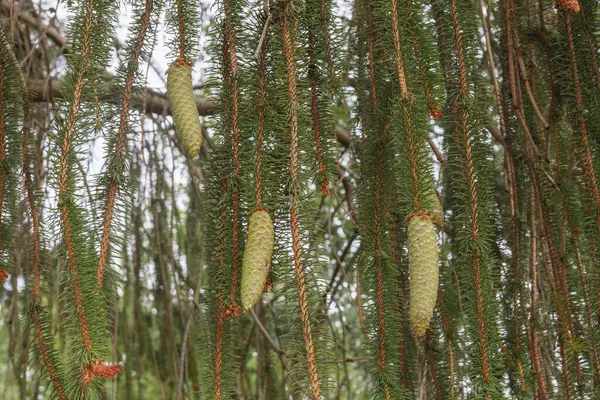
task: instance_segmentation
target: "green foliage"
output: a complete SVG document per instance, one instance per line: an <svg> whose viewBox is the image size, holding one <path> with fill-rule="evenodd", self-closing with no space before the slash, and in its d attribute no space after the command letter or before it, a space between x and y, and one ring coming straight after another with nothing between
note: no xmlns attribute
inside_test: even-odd
<svg viewBox="0 0 600 400"><path fill-rule="evenodd" d="M322 399L594 399L600 379L600 345L598 341L600 197L598 174L600 74L598 67L598 8L595 1L362 0L347 4L323 0L266 1L220 0L212 4L181 0L140 0L118 3L106 0L71 0L57 9L18 3L18 10L0 6L0 69L0 267L10 275L0 287L1 398ZM67 10L68 42L63 40L57 20ZM184 112L173 93L185 86ZM184 122L192 127L195 142L191 148ZM122 38L117 27L124 22L130 26Z"/></svg>

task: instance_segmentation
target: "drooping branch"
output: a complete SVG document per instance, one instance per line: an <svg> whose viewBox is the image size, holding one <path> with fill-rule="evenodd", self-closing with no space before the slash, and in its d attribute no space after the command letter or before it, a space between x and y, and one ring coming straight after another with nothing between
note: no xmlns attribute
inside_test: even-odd
<svg viewBox="0 0 600 400"><path fill-rule="evenodd" d="M62 223L67 251L67 256L78 315L81 334L85 351L91 353L93 349L85 312L83 296L78 276L77 257L73 234L71 219L68 202L69 161L73 145L73 137L75 129L75 124L80 108L85 81L85 69L81 68L75 75L72 101L67 119L62 141L60 160L59 183L59 200ZM83 30L82 47L80 59L81 64L88 62L91 44L91 36L93 24L94 0L88 0Z"/></svg>
<svg viewBox="0 0 600 400"><path fill-rule="evenodd" d="M60 400L68 400L60 371L60 366L52 348L47 345L49 337L46 325L41 321L45 317L40 306L41 282L41 236L40 229L41 219L36 199L34 193L35 189L30 166L30 148L29 144L30 128L29 104L25 80L15 55L2 29L0 29L0 48L4 48L8 62L17 74L21 93L23 97L23 121L21 145L21 164L27 201L32 222L33 279L32 286L32 306L31 311L36 342L38 346L39 355L53 384L57 395ZM0 131L4 132L3 91L4 81L2 68L4 68L0 61ZM0 270L0 281L4 271Z"/></svg>
<svg viewBox="0 0 600 400"><path fill-rule="evenodd" d="M7 172L5 165L7 165L6 142L6 127L7 123L6 118L6 111L5 113L7 99L6 98L5 93L8 89L5 84L5 66L0 61L0 165L4 166L0 169L0 225L3 221L1 220L4 203L6 178ZM2 237L0 234L0 251L2 251L3 246Z"/></svg>
<svg viewBox="0 0 600 400"><path fill-rule="evenodd" d="M308 366L308 372L312 395L316 399L321 397L320 381L317 370L315 349L313 341L313 335L308 307L307 284L302 257L301 231L299 218L298 199L298 193L291 193L289 214L290 214L294 269L297 287L298 300L302 323L304 344ZM288 99L290 106L290 179L293 187L298 185L299 161L299 134L298 130L299 118L299 111L297 95L297 82L293 40L290 25L295 21L290 21L291 17L285 9L282 24L282 38L287 78L287 85Z"/></svg>
<svg viewBox="0 0 600 400"><path fill-rule="evenodd" d="M470 264L470 273L474 290L474 305L475 318L473 324L474 335L477 339L478 363L478 373L481 377L483 392L489 400L493 398L493 392L498 389L493 374L493 343L494 322L490 318L489 304L490 288L489 266L484 249L488 240L485 236L486 220L486 204L480 174L483 172L476 160L479 150L476 146L477 131L473 124L476 105L468 102L471 81L468 53L473 42L473 31L468 30L468 9L463 8L468 3L460 3L455 0L449 0L451 25L456 53L458 92L451 105L455 121L454 128L455 142L459 152L460 168L464 169L464 195L467 202L464 212L468 222L468 240L463 240L461 245L465 247L464 260Z"/></svg>
<svg viewBox="0 0 600 400"><path fill-rule="evenodd" d="M531 229L530 250L530 278L531 284L530 323L530 356L532 363L536 380L542 399L547 400L549 399L539 356L537 320L537 294L538 290L537 283L537 261L538 253L537 244L536 199L537 195L534 187L531 192L530 209L530 225Z"/></svg>
<svg viewBox="0 0 600 400"><path fill-rule="evenodd" d="M134 86L135 76L137 72L138 60L141 54L149 27L154 6L154 0L146 0L144 12L141 17L137 40L134 45L129 58L126 78L120 105L120 116L114 151L114 158L112 158L111 167L119 170L124 163L124 155L128 129L129 129L129 113ZM119 184L119 175L114 170L110 178L107 189L102 236L100 247L100 253L98 258L96 283L97 285L97 290L101 290L104 280L104 273L106 265L108 261L110 240L111 227L117 196L117 191Z"/></svg>
<svg viewBox="0 0 600 400"><path fill-rule="evenodd" d="M240 172L240 136L239 115L240 97L237 50L235 32L233 24L232 7L230 0L224 0L223 5L225 16L225 45L228 51L223 57L226 57L230 72L229 81L231 92L231 103L227 105L230 106L233 155L232 159L233 177L232 218L232 278L230 290L230 300L232 306L236 303L236 293L238 288L240 272L240 240L239 236L240 232L239 223L240 199L240 190L239 186Z"/></svg>
<svg viewBox="0 0 600 400"><path fill-rule="evenodd" d="M585 160L586 178L588 179L591 193L595 206L595 211L597 222L597 228L600 233L600 193L593 161L592 150L588 136L588 130L586 118L582 115L578 115L580 137L583 145ZM581 90L578 64L572 30L572 15L567 11L566 18L567 36L572 73L576 104L582 110L584 106Z"/></svg>
<svg viewBox="0 0 600 400"><path fill-rule="evenodd" d="M318 168L322 177L321 190L324 196L329 195L328 181L323 159L321 144L321 124L319 118L319 110L317 84L317 69L315 51L315 40L312 34L309 34L308 54L310 59L309 71L311 91L311 105L312 123L315 136L315 146Z"/></svg>

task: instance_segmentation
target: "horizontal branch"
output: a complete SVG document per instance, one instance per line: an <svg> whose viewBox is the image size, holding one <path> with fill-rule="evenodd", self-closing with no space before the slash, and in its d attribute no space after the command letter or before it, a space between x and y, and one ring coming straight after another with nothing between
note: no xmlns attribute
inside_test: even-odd
<svg viewBox="0 0 600 400"><path fill-rule="evenodd" d="M53 79L51 80L29 80L27 83L28 89L34 101L43 102L50 101L53 99L61 100L62 96L60 90L61 84L60 80ZM171 113L166 94L150 89L146 89L146 105L145 112L149 114L170 115ZM205 116L210 115L215 113L215 101L203 98L196 98L196 102L200 115ZM119 98L114 91L119 89L115 87L113 90L104 93L100 93L100 100L108 102L117 102Z"/></svg>
<svg viewBox="0 0 600 400"><path fill-rule="evenodd" d="M60 91L61 81L56 79L50 80L29 80L27 83L28 89L34 101L45 102L55 99L59 100L63 97ZM166 94L150 89L146 89L145 110L146 114L171 115L171 111ZM196 104L200 115L205 116L212 115L218 112L216 100L196 97ZM340 126L335 126L334 133L337 140L342 146L347 147L351 144L351 136L347 129ZM106 93L100 93L101 100L108 102L117 102L119 98L118 93L115 93L116 87Z"/></svg>
<svg viewBox="0 0 600 400"><path fill-rule="evenodd" d="M38 15L33 11L20 11L15 16L21 21L32 28L37 29L41 35L45 35L53 41L56 45L60 47L63 54L69 54L66 38L55 28L49 25L44 24ZM28 82L28 87L35 101L50 101L52 98L57 99L61 99L60 88L61 80L34 80ZM145 102L146 106L145 112L148 114L169 115L171 114L166 95L151 89L147 89ZM216 106L217 102L210 99L200 98L196 98L196 102L200 116L205 116L214 114L218 112ZM351 136L347 129L340 126L335 126L334 133L337 140L344 148L350 146L351 142ZM118 98L114 93L106 93L101 95L102 101L115 102ZM4 15L7 11L9 7L8 2L0 0L0 9Z"/></svg>

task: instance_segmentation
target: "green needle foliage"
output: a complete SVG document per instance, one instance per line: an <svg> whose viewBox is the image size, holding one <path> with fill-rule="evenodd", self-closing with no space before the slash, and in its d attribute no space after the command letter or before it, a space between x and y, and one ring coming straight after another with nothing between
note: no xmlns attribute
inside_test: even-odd
<svg viewBox="0 0 600 400"><path fill-rule="evenodd" d="M356 0L348 3L325 0L225 0L196 2L185 0L72 0L63 4L8 2L0 3L0 366L2 399L381 399L529 399L552 400L599 399L600 371L600 160L600 79L598 5L595 0ZM164 76L174 65L185 69L185 113ZM194 129L195 148L189 153L184 122Z"/></svg>

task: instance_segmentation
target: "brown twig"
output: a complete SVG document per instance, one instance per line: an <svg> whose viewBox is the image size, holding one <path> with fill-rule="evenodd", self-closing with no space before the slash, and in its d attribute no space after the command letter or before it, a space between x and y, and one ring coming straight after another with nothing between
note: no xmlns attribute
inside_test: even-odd
<svg viewBox="0 0 600 400"><path fill-rule="evenodd" d="M34 324L34 328L36 332L36 339L39 349L40 355L48 372L50 379L53 383L57 394L60 400L67 400L68 397L55 368L50 357L45 341L40 316L36 306L34 306L33 314Z"/></svg>
<svg viewBox="0 0 600 400"><path fill-rule="evenodd" d="M434 350L432 348L433 341L432 339L431 330L428 329L426 332L427 355L429 367L429 371L430 371L435 391L435 396L436 400L442 400L442 393L440 383L438 377L437 367L436 366Z"/></svg>
<svg viewBox="0 0 600 400"><path fill-rule="evenodd" d="M269 333L261 322L253 308L248 309L255 323L265 338L269 343L275 352L281 355L286 355L286 352L278 346L272 338ZM284 368L287 370L288 368L286 364L284 364Z"/></svg>
<svg viewBox="0 0 600 400"><path fill-rule="evenodd" d="M409 390L409 378L408 374L409 368L407 361L406 346L406 338L403 329L400 329L398 336L398 350L402 374L402 386L405 391ZM408 280L406 276L394 277L393 283L395 287L395 297L394 308L399 315L403 315L404 308L403 301L409 290ZM392 220L392 228L391 232L392 240L392 266L397 269L400 268L399 242L398 219L394 217Z"/></svg>
<svg viewBox="0 0 600 400"><path fill-rule="evenodd" d="M185 28L184 19L183 0L177 0L177 9L178 31L178 41L179 59L184 61L185 57Z"/></svg>
<svg viewBox="0 0 600 400"><path fill-rule="evenodd" d="M382 192L384 183L383 170L383 153L384 149L383 140L389 131L390 123L388 118L385 128L379 126L376 119L374 129L378 137L373 139L378 141L375 177L374 194L374 214L373 228L375 243L375 278L376 285L375 290L376 296L375 301L377 317L377 326L378 346L377 365L379 372L383 374L387 373L386 360L386 344L385 311L383 295L384 288L383 273L383 262L381 258L382 242L381 222L386 212L382 197ZM367 17L369 32L368 52L370 95L371 107L374 114L378 114L377 84L376 86L375 44L379 38L379 31L375 21L373 2L369 0L366 3L368 13ZM388 384L384 383L385 400L391 400L391 392ZM383 133L379 130L383 128Z"/></svg>
<svg viewBox="0 0 600 400"><path fill-rule="evenodd" d="M5 92L8 88L5 88L5 67L4 63L0 63L0 224L2 221L5 192L5 186L7 174L7 164L6 139L6 116L5 111L6 105ZM0 235L0 251L3 251L2 235Z"/></svg>
<svg viewBox="0 0 600 400"><path fill-rule="evenodd" d="M221 391L222 387L221 376L223 360L223 328L226 312L226 308L223 299L223 289L219 286L217 290L216 309L215 347L214 364L213 393L213 399L217 400L221 398ZM224 250L226 232L225 225L227 215L224 201L221 206L219 219L220 225L218 239L219 245L216 256L216 260L220 274L226 274L225 255L225 248ZM227 178L223 177L221 183L221 193L225 196L227 189ZM224 66L227 68L227 64Z"/></svg>
<svg viewBox="0 0 600 400"><path fill-rule="evenodd" d="M325 52L328 74L331 86L335 84L335 73L332 52L331 39L329 29L330 10L327 7L327 0L320 0L321 11L321 21L323 29Z"/></svg>
<svg viewBox="0 0 600 400"><path fill-rule="evenodd" d="M492 83L496 105L498 112L500 124L499 134L497 140L501 144L506 136L506 129L503 116L503 108L501 99L500 86L498 81L492 48L492 43L491 28L483 14L484 4L484 0L479 0L480 8L480 16L484 33L486 46L486 51L488 63L488 69ZM488 7L488 14L490 11Z"/></svg>
<svg viewBox="0 0 600 400"><path fill-rule="evenodd" d="M600 193L595 172L590 145L587 133L587 127L585 117L581 115L578 116L580 134L584 149L586 174L591 188L591 194L596 208L596 212L598 231L600 234ZM572 18L570 13L567 13L566 18L567 34L572 71L576 103L579 108L583 108L583 99L582 99L580 83L575 47L572 32Z"/></svg>
<svg viewBox="0 0 600 400"><path fill-rule="evenodd" d="M309 33L308 44L308 53L310 61L309 70L309 75L311 90L311 108L312 124L315 137L315 149L317 160L318 169L322 179L321 184L321 190L324 196L329 195L329 191L327 175L324 164L321 146L321 127L319 113L319 109L317 87L317 70L314 38L312 33Z"/></svg>
<svg viewBox="0 0 600 400"><path fill-rule="evenodd" d="M537 386L543 400L549 400L539 356L539 350L537 342L537 293L538 289L537 284L537 241L536 200L537 196L535 187L533 187L531 192L530 209L530 270L531 292L530 317L530 355L536 378Z"/></svg>
<svg viewBox="0 0 600 400"><path fill-rule="evenodd" d="M451 330L450 323L445 306L444 297L444 293L440 285L438 288L438 301L440 312L442 319L442 327L444 334L446 338L448 353L449 375L450 397L451 400L456 400L455 385L454 356ZM457 291L458 295L460 296L460 291Z"/></svg>
<svg viewBox="0 0 600 400"><path fill-rule="evenodd" d="M30 132L29 109L27 90L25 79L13 51L7 43L6 53L18 74L20 85L24 95L22 143L21 150L22 169L25 189L32 220L33 236L33 271L32 298L33 306L32 311L35 336L40 355L58 396L62 400L67 400L67 396L56 369L52 361L46 345L39 309L41 286L41 251L40 228L40 216L34 194L34 184L31 173L29 140ZM3 89L4 84L2 64L0 64L0 132L4 132ZM0 36L4 35L4 31L0 30Z"/></svg>
<svg viewBox="0 0 600 400"><path fill-rule="evenodd" d="M421 206L419 192L419 183L420 179L418 171L417 160L417 143L415 143L412 107L412 94L408 90L401 51L401 43L397 12L397 0L391 0L390 4L391 10L391 15L393 31L393 37L395 56L396 70L398 78L401 100L401 106L403 109L406 120L404 125L406 130L406 137L412 182L413 211L421 211Z"/></svg>
<svg viewBox="0 0 600 400"><path fill-rule="evenodd" d="M113 163L117 165L122 162L123 155L129 124L129 116L130 104L134 87L135 76L137 72L138 61L146 36L147 30L149 26L154 4L154 0L146 0L145 8L140 20L139 34L132 51L120 106L120 119L116 139ZM118 184L118 177L113 175L109 181L105 209L103 228L97 267L97 273L96 282L98 291L102 289L105 268L107 263L110 243L110 233L117 194Z"/></svg>
<svg viewBox="0 0 600 400"><path fill-rule="evenodd" d="M316 356L313 342L306 289L306 279L302 259L302 248L300 235L299 216L296 194L292 193L290 204L290 212L293 255L298 297L303 328L303 334L311 391L314 398L320 398L320 385L316 363ZM285 9L282 24L282 37L288 88L288 98L290 105L290 176L293 186L297 181L298 177L299 161L298 108L296 76L294 49L290 32L290 16Z"/></svg>
<svg viewBox="0 0 600 400"><path fill-rule="evenodd" d="M236 304L236 293L239 282L240 271L239 236L239 215L240 197L239 184L238 180L240 175L239 142L239 136L240 132L239 123L239 105L240 99L238 83L238 66L235 35L232 18L231 3L227 0L223 3L225 18L225 41L227 52L223 54L227 59L230 74L229 83L231 87L232 98L230 106L231 108L231 121L233 153L233 158L232 163L234 179L233 186L232 211L232 277L230 291L230 303L232 306Z"/></svg>
<svg viewBox="0 0 600 400"><path fill-rule="evenodd" d="M9 38L11 43L14 42L14 24L13 5L14 7L13 1L15 0L10 0L9 3L9 21L10 29L9 27L10 34Z"/></svg>
<svg viewBox="0 0 600 400"><path fill-rule="evenodd" d="M433 141L428 135L426 139L428 143L438 162L442 165L444 165L446 161L446 158Z"/></svg>
<svg viewBox="0 0 600 400"><path fill-rule="evenodd" d="M548 130L551 126L547 122L541 111L533 94L529 77L520 50L520 46L519 33L514 23L512 26L512 31L508 34L512 33L514 42L513 55L513 59L516 59L516 63L518 68L520 78L523 83L528 98L535 113L541 124L543 129Z"/></svg>
<svg viewBox="0 0 600 400"><path fill-rule="evenodd" d="M60 209L69 266L81 333L85 351L88 353L92 353L92 344L86 318L81 289L79 281L75 247L69 212L67 193L68 189L69 167L69 161L71 154L73 133L75 128L75 124L81 103L82 94L85 83L85 69L78 69L75 81L71 106L66 122L66 127L64 132L60 158L59 183L59 199ZM84 64L88 61L91 44L91 34L93 26L94 0L88 0L83 28L82 45L80 59L80 63Z"/></svg>
<svg viewBox="0 0 600 400"><path fill-rule="evenodd" d="M262 150L264 133L265 113L265 76L266 54L266 49L264 45L261 45L257 50L260 57L260 62L258 72L258 114L257 137L256 162L256 168L255 173L256 177L255 186L256 209L262 208ZM265 23L265 31L271 16L270 14ZM265 39L261 38L261 43Z"/></svg>
<svg viewBox="0 0 600 400"><path fill-rule="evenodd" d="M357 301L357 307L360 327L366 340L370 340L366 330L365 323L363 308L361 290L360 276L360 272L361 258L364 257L364 251L359 257L358 267L356 267L355 276L356 291Z"/></svg>
<svg viewBox="0 0 600 400"><path fill-rule="evenodd" d="M474 243L480 241L479 232L479 212L478 195L476 186L475 171L471 147L471 138L468 117L468 110L464 107L460 107L459 112L459 128L465 151L465 159L464 159L468 183L470 199L471 236ZM483 291L481 279L481 265L480 256L478 251L472 251L473 276L475 285L475 293L478 325L479 331L479 346L482 372L482 379L485 386L491 378L490 371L486 330L483 302ZM457 9L456 0L449 0L453 30L458 62L459 86L460 93L463 97L468 95L467 73L462 40L462 30ZM491 395L488 395L488 399L491 399Z"/></svg>
<svg viewBox="0 0 600 400"><path fill-rule="evenodd" d="M583 291L584 307L586 312L588 329L592 332L595 328L594 320L594 314L592 310L588 286L586 279L579 243L577 238L574 238L573 242L575 247L576 257L578 269L581 279L582 293ZM591 340L592 353L594 370L595 375L597 380L600 381L600 361L596 341Z"/></svg>
<svg viewBox="0 0 600 400"><path fill-rule="evenodd" d="M540 218L540 226L545 238L545 243L550 264L552 268L552 275L554 279L554 285L549 280L549 284L558 316L559 332L559 349L561 357L563 381L565 391L565 395L568 400L573 399L573 392L572 383L570 377L569 356L566 350L566 343L572 339L572 322L561 300L570 308L570 304L566 282L563 278L566 278L566 274L563 274L564 269L559 264L558 257L549 224L549 218L547 210L542 204L539 193L536 188L536 197L537 211ZM532 167L529 167L530 173L530 179L532 179L532 187L537 187L536 177Z"/></svg>

